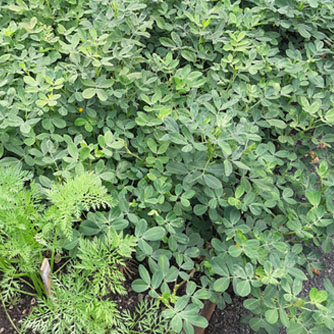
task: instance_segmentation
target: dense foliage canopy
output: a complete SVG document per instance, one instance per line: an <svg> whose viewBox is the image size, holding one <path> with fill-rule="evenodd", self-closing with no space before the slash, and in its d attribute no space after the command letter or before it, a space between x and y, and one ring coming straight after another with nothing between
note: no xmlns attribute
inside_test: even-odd
<svg viewBox="0 0 334 334"><path fill-rule="evenodd" d="M328 280L325 285L328 292L312 289L307 299L299 296L305 276L302 266L312 275L311 269L320 265L313 247L320 246L326 253L332 248L334 202L333 144L334 140L334 64L333 55L334 5L332 0L250 0L246 1L184 0L2 0L0 9L0 165L5 168L20 163L23 169L31 172L34 187L53 204L42 218L32 220L47 240L56 240L51 249L69 250L74 259L83 242L82 238L107 236L110 228L124 235L135 235L137 242L135 256L139 263L139 278L131 284L136 292L147 291L166 306L163 316L171 321L172 332L192 333L193 325L206 326L206 319L196 316L205 299L210 299L222 307L231 300L231 292L245 298L244 306L254 313L249 319L253 331L275 333L280 326L288 327L288 333L330 333L334 328L334 289ZM0 212L0 237L9 241L10 231L4 227L7 222ZM72 178L81 174L92 183ZM8 191L0 189L0 202ZM56 213L58 218L49 225ZM101 180L106 188L99 188Z"/></svg>

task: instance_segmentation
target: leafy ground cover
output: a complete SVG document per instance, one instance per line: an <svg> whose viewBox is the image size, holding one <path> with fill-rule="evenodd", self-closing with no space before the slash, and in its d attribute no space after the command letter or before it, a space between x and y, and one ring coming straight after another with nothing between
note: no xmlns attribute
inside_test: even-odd
<svg viewBox="0 0 334 334"><path fill-rule="evenodd" d="M21 284L27 284L38 298L38 305L24 322L22 330L34 329L42 333L65 333L70 328L72 333L130 333L135 330L152 333L194 333L194 326L207 327L208 321L198 313L208 299L223 310L237 296L244 298L243 307L250 312L249 325L257 333L276 333L284 327L289 334L310 333L331 333L334 329L334 289L329 279L325 280L323 289L311 288L307 296L300 294L308 276L320 269L319 257L310 247L317 247L328 253L333 245L333 144L334 139L333 52L334 5L331 0L188 1L136 0L6 0L1 2L0 21L0 249L1 297L3 303L12 303L22 293ZM135 292L148 294L154 302L144 301L134 314L119 310L114 296L127 293L124 282L131 271L138 273L130 285ZM45 256L50 260L53 280L52 294L46 298L38 269ZM135 329L131 329L134 319L141 312L147 316ZM149 325L157 322L162 326L153 329Z"/></svg>

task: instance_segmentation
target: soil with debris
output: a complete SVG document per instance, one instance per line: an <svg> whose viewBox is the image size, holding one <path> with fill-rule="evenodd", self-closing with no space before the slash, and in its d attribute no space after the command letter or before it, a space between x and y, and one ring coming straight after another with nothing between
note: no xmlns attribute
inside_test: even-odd
<svg viewBox="0 0 334 334"><path fill-rule="evenodd" d="M22 321L31 311L33 306L36 302L35 298L27 295L22 295L21 300L14 306L9 306L5 311L1 304L0 311L0 334L17 334L16 329L12 325L9 319L9 316L15 327L19 328ZM27 334L33 333L29 331Z"/></svg>
<svg viewBox="0 0 334 334"><path fill-rule="evenodd" d="M132 312L130 313L134 313L138 303L139 302L143 299L144 294L139 294L133 291L131 285L131 281L125 281L124 285L126 289L127 293L126 295L113 294L109 294L107 297L108 299L113 300L116 304L117 309L121 312L125 310Z"/></svg>
<svg viewBox="0 0 334 334"><path fill-rule="evenodd" d="M326 278L330 280L333 285L334 285L334 251L330 252L331 253L326 254L317 250L314 250L318 253L316 257L321 258L321 263L322 261L323 266L319 271L315 270L314 271L313 277L311 277L307 273L308 281L304 281L303 289L302 294L306 296L313 287L315 287L320 290L320 289L324 289L324 281Z"/></svg>
<svg viewBox="0 0 334 334"><path fill-rule="evenodd" d="M232 303L226 306L224 310L221 310L217 308L213 314L208 327L205 332L207 334L247 334L252 333L249 327L241 324L241 316L245 313L245 309L243 306L243 302L244 298L241 298L235 295L232 299Z"/></svg>

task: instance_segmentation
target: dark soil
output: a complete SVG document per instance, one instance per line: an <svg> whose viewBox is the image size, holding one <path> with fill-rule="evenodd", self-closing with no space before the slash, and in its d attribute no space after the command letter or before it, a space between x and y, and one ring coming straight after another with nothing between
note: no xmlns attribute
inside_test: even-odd
<svg viewBox="0 0 334 334"><path fill-rule="evenodd" d="M251 333L250 327L242 326L240 321L242 316L245 312L243 305L243 299L237 296L233 296L231 305L227 305L225 309L223 310L216 308L216 310L213 314L208 327L205 332L207 334L247 334Z"/></svg>
<svg viewBox="0 0 334 334"><path fill-rule="evenodd" d="M126 295L112 294L109 295L108 298L114 301L117 305L117 310L122 311L126 309L130 311L133 313L138 303L142 300L143 296L142 294L139 294L133 291L131 285L131 281L126 281L124 285L126 289L127 293Z"/></svg>
<svg viewBox="0 0 334 334"><path fill-rule="evenodd" d="M14 306L10 306L7 308L7 312L10 317L17 328L20 328L20 325L23 319L30 313L33 306L36 302L36 300L30 296L26 295L22 295L22 297L18 304ZM0 312L0 334L17 334L17 331L13 327L9 320L7 315L1 303Z"/></svg>
<svg viewBox="0 0 334 334"><path fill-rule="evenodd" d="M326 254L322 253L322 259L321 259L324 265L324 269L320 270L317 274L313 274L313 275L312 279L307 273L308 281L304 281L303 289L302 294L306 296L307 295L308 295L311 288L315 287L318 289L324 289L324 279L326 278L330 280L333 285L334 285L334 253L333 251L330 253Z"/></svg>

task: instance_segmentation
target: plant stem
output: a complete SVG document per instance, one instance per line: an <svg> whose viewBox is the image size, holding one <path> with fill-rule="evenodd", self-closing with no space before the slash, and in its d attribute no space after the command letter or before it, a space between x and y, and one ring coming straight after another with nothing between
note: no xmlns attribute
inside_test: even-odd
<svg viewBox="0 0 334 334"><path fill-rule="evenodd" d="M18 279L20 280L26 285L33 289L34 289L34 286L27 281L21 277Z"/></svg>
<svg viewBox="0 0 334 334"><path fill-rule="evenodd" d="M185 280L183 281L178 284L176 284L174 285L173 294L175 294L180 287L188 281ZM193 268L189 275L189 279L192 278L196 271L196 270L197 269Z"/></svg>
<svg viewBox="0 0 334 334"><path fill-rule="evenodd" d="M52 274L54 265L55 251L55 245L58 235L58 230L56 229L54 238L52 248L51 257L50 261L51 263L50 265L51 271Z"/></svg>
<svg viewBox="0 0 334 334"><path fill-rule="evenodd" d="M44 285L41 285L41 282L37 276L36 273L31 273L29 276L30 279L32 280L33 284L38 296L42 297L44 289Z"/></svg>
<svg viewBox="0 0 334 334"><path fill-rule="evenodd" d="M55 274L58 272L69 263L72 259L70 259L66 261L61 267L57 269L54 273Z"/></svg>
<svg viewBox="0 0 334 334"><path fill-rule="evenodd" d="M28 295L34 297L35 297L38 295L27 291L26 291L19 289L13 288L13 290L22 294Z"/></svg>

